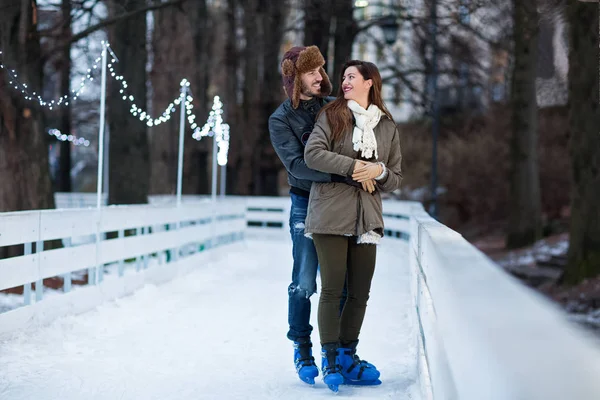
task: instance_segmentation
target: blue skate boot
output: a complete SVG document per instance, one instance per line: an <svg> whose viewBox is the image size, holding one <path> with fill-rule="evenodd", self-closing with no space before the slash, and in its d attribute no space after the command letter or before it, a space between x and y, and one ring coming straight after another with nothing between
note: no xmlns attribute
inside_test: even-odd
<svg viewBox="0 0 600 400"><path fill-rule="evenodd" d="M312 354L312 344L309 336L305 338L300 338L294 341L294 364L299 377L304 382L310 384L315 384L315 377L317 377L319 372Z"/></svg>
<svg viewBox="0 0 600 400"><path fill-rule="evenodd" d="M358 343L358 340L350 342L342 343L340 348L338 350L338 360L344 380L344 384L351 385L372 386L381 384L380 378L380 373L373 364L369 363L365 360L361 360L356 353L356 347Z"/></svg>
<svg viewBox="0 0 600 400"><path fill-rule="evenodd" d="M322 364L323 380L330 390L337 393L339 389L339 385L343 383L344 379L340 372L340 367L337 362L337 354L338 343L329 343L322 346Z"/></svg>

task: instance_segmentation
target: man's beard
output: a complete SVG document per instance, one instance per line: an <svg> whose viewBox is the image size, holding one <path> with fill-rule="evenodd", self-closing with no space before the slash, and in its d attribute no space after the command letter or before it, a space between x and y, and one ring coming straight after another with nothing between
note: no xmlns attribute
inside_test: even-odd
<svg viewBox="0 0 600 400"><path fill-rule="evenodd" d="M301 82L301 94L307 97L311 97L310 98L317 96L319 94L316 94L311 91L311 87L307 86L304 82ZM320 94L320 90L319 88L319 92Z"/></svg>

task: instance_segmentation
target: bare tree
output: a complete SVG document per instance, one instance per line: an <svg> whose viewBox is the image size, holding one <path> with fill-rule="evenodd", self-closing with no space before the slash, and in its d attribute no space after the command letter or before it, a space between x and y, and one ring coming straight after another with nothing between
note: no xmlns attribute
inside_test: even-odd
<svg viewBox="0 0 600 400"><path fill-rule="evenodd" d="M539 19L536 0L515 0L513 4L514 10L514 66L512 80L512 127L511 150L511 171L510 175L511 185L508 231L506 242L508 248L522 247L533 243L541 237L541 206L537 148L538 144L538 117L536 95L536 81Z"/></svg>
<svg viewBox="0 0 600 400"><path fill-rule="evenodd" d="M217 88L211 85L218 70L218 64L214 63L215 46L224 39L218 34L220 27L216 26L215 16L213 10L207 6L206 0L197 0L184 4L184 12L188 15L192 44L193 60L189 67L193 74L192 86L194 97L195 112L200 126L206 121L212 105L212 98L209 98L209 93L214 92ZM210 189L209 177L211 176L212 139L197 141L190 135L185 135L185 163L183 189L187 193L209 193Z"/></svg>
<svg viewBox="0 0 600 400"><path fill-rule="evenodd" d="M304 46L314 45L318 47L326 60L328 59L330 36L330 30L332 13L334 6L335 0L304 0L304 12L305 16L304 23Z"/></svg>
<svg viewBox="0 0 600 400"><path fill-rule="evenodd" d="M109 86L108 94L110 103L107 114L111 140L109 152L109 204L133 204L146 203L149 187L150 171L148 137L146 124L130 116L129 107L125 106L122 100L121 83L113 80ZM146 71L147 55L146 41L147 25L145 13L140 13L112 25L109 31L110 42L114 50L120 59L119 66L123 66L120 73L128 84L127 92L133 96L137 105L145 109L147 102L146 89L147 75ZM137 9L146 7L146 0L131 0L120 6L113 2L108 3L109 15L113 16L122 13L132 12Z"/></svg>
<svg viewBox="0 0 600 400"><path fill-rule="evenodd" d="M183 10L173 7L153 11L154 21L152 36L152 68L150 76L152 87L152 113L156 115L166 109L169 105L180 93L180 87L179 82L189 73L189 69L193 63L193 46L191 42L191 31L188 24L182 22L187 18ZM150 194L174 194L176 190L177 166L178 160L179 108L177 113L171 114L171 120L149 129L149 137L151 153L151 169Z"/></svg>
<svg viewBox="0 0 600 400"><path fill-rule="evenodd" d="M342 73L341 69L345 62L351 58L353 45L355 38L359 31L358 25L353 16L353 5L354 1L350 0L334 0L334 18L335 22L334 43L334 62L331 80L333 87L333 95L336 95L341 83L339 79Z"/></svg>
<svg viewBox="0 0 600 400"><path fill-rule="evenodd" d="M570 152L571 156L573 185L571 195L570 243L568 253L568 265L564 279L568 283L575 284L586 278L600 274L600 146L599 77L598 67L599 55L599 5L574 1L567 4L567 20L570 26L569 70L568 76L569 91Z"/></svg>
<svg viewBox="0 0 600 400"><path fill-rule="evenodd" d="M284 34L284 22L288 7L288 1L274 2L264 2L256 0L239 0L240 27L243 31L243 48L238 48L239 60L242 62L238 71L243 79L240 83L242 100L236 118L236 135L232 137L231 148L231 166L232 174L235 178L235 194L277 194L277 179L280 163L270 144L267 126L268 117L281 99L281 83L279 75L279 54ZM228 53L227 62L232 62L231 54ZM231 45L228 45L228 52L231 51Z"/></svg>
<svg viewBox="0 0 600 400"><path fill-rule="evenodd" d="M11 83L11 75L2 70L0 74L0 176L0 211L54 208L54 202L48 164L48 146L43 127L43 117L40 108L33 102L26 102L19 90L14 89L15 83ZM19 82L27 83L30 90L40 93L42 88L42 71L39 36L37 34L37 2L30 0L18 0L2 6L0 17L0 47L3 52L1 56L6 69L17 71Z"/></svg>
<svg viewBox="0 0 600 400"><path fill-rule="evenodd" d="M70 0L62 0L61 7L63 24L62 22L61 39L68 43L62 48L61 55L61 59L59 72L60 76L60 87L61 93L71 93L71 68L72 64L71 57L71 43L70 39L72 35L71 22L72 5ZM67 141L63 141L60 145L59 169L56 187L58 191L65 192L71 192L72 185L71 184L71 143ZM71 102L67 102L61 109L59 121L59 130L68 135L70 134L72 125L71 112Z"/></svg>
<svg viewBox="0 0 600 400"><path fill-rule="evenodd" d="M224 100L227 105L224 111L224 116L227 122L230 126L231 132L239 132L242 127L238 124L239 118L238 98L239 86L239 57L236 16L238 8L238 0L227 0L224 18L225 34L225 41L223 55L223 60L225 76L224 85ZM234 187L234 182L237 182L237 168L231 168L232 163L228 163L227 184L227 193L230 193ZM235 159L231 155L235 155L235 148L241 148L241 141L244 139L238 135L232 135L230 139L232 148L229 159Z"/></svg>

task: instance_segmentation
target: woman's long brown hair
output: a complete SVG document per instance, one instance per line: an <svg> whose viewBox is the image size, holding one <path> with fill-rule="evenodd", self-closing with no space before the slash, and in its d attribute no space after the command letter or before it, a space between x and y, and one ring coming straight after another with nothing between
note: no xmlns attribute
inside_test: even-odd
<svg viewBox="0 0 600 400"><path fill-rule="evenodd" d="M325 111L332 134L332 140L335 142L341 140L345 133L349 131L353 124L352 113L347 104L342 87L343 77L347 68L355 66L365 80L372 79L373 83L369 92L369 104L375 104L390 120L394 120L385 105L382 96L382 80L378 69L373 63L359 60L350 60L344 64L340 78L338 82L340 86L336 100L332 101L322 108L319 115Z"/></svg>

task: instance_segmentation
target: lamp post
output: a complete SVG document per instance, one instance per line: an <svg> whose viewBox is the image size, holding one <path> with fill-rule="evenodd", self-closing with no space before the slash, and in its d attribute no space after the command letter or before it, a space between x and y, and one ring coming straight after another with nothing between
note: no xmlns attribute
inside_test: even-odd
<svg viewBox="0 0 600 400"><path fill-rule="evenodd" d="M430 31L432 44L431 59L431 67L430 88L429 92L431 97L431 115L433 119L432 126L432 144L431 199L429 210L430 215L437 220L438 216L437 191L438 182L437 171L437 143L440 125L438 90L438 64L437 60L438 56L437 29L437 0L432 0L430 16L431 20Z"/></svg>
<svg viewBox="0 0 600 400"><path fill-rule="evenodd" d="M396 16L392 15L388 15L380 19L379 25L382 30L386 44L390 46L396 42L398 33L399 25Z"/></svg>

